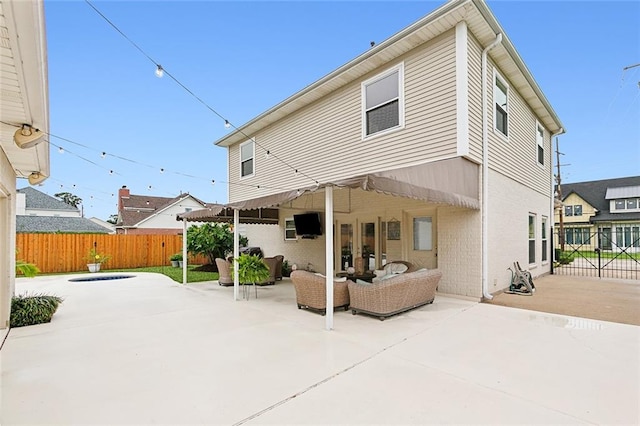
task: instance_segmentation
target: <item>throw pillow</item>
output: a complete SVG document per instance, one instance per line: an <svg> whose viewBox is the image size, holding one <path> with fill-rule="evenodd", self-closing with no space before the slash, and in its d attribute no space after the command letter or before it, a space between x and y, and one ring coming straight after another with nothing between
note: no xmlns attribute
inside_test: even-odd
<svg viewBox="0 0 640 426"><path fill-rule="evenodd" d="M334 282L345 282L347 281L347 277L341 277L337 278L334 278Z"/></svg>
<svg viewBox="0 0 640 426"><path fill-rule="evenodd" d="M403 273L408 269L407 265L400 263L390 263L386 265L385 266L385 271L389 274L398 274Z"/></svg>

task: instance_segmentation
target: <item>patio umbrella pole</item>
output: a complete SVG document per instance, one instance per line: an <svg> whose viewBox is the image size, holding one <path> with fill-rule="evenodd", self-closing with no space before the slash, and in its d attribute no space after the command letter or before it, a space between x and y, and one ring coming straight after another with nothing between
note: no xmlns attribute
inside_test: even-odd
<svg viewBox="0 0 640 426"><path fill-rule="evenodd" d="M333 219L333 187L328 185L325 189L325 233L326 237L325 242L325 263L326 295L326 322L325 327L328 331L333 329L333 308L334 304L333 297L333 285L334 270L333 266L334 250Z"/></svg>
<svg viewBox="0 0 640 426"><path fill-rule="evenodd" d="M187 262L188 264L187 257L187 220L183 218L183 236L182 240L183 268L183 284L187 285Z"/></svg>

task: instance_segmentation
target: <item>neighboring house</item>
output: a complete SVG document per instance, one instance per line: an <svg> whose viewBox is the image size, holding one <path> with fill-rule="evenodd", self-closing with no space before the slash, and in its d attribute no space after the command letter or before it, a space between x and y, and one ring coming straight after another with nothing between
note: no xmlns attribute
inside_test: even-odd
<svg viewBox="0 0 640 426"><path fill-rule="evenodd" d="M418 21L218 140L215 144L228 149L229 208L241 210L269 207L280 208L279 226L244 225L251 245L261 246L267 255L282 254L292 263L331 274L362 256L366 270L380 268L386 261L403 259L427 268L439 268L444 273L438 291L479 299L510 285L509 267L517 260L535 276L550 272L550 232L553 216L551 138L563 132L563 125L487 5L482 0L452 0ZM313 240L296 237L293 215L319 211L323 222L323 234Z"/></svg>
<svg viewBox="0 0 640 426"><path fill-rule="evenodd" d="M0 47L2 59L0 63L0 109L1 113L0 134L0 330L6 330L9 324L10 305L15 286L16 178L27 178L31 184L41 183L50 173L49 145L43 142L49 129L47 54L43 1L2 1L0 3ZM1 340L5 331L0 331ZM14 137L18 137L18 143L14 142Z"/></svg>
<svg viewBox="0 0 640 426"><path fill-rule="evenodd" d="M110 234L111 233L116 233L114 224L103 220L96 217L92 217L88 219L98 225L108 229Z"/></svg>
<svg viewBox="0 0 640 426"><path fill-rule="evenodd" d="M90 220L83 217L80 210L56 198L30 187L17 190L16 223L16 233L51 233L55 232L68 233L110 233L109 229L99 225Z"/></svg>
<svg viewBox="0 0 640 426"><path fill-rule="evenodd" d="M60 199L56 198L30 187L17 189L17 197L16 214L20 216L35 216L58 217L73 217L77 218L82 217L82 213L78 208L66 203Z"/></svg>
<svg viewBox="0 0 640 426"><path fill-rule="evenodd" d="M555 210L555 223L560 221L559 215L562 211L563 217L565 243L575 249L584 250L593 250L597 248L604 250L635 252L640 251L640 176L565 184L562 184L561 189L563 195L561 208Z"/></svg>
<svg viewBox="0 0 640 426"><path fill-rule="evenodd" d="M118 192L118 218L115 228L117 234L183 234L183 224L175 220L177 214L205 208L208 204L187 193L172 198L130 194L130 190L125 185Z"/></svg>

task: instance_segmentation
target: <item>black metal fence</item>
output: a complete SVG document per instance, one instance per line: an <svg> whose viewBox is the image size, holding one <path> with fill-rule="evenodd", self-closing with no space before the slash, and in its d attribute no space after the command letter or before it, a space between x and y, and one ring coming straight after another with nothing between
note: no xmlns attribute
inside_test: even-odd
<svg viewBox="0 0 640 426"><path fill-rule="evenodd" d="M594 232L592 228L578 227L565 227L563 235L559 235L559 229L554 229L554 262L553 273L560 275L589 276L603 278L630 279L636 280L640 279L640 230L638 226L629 227L601 228Z"/></svg>

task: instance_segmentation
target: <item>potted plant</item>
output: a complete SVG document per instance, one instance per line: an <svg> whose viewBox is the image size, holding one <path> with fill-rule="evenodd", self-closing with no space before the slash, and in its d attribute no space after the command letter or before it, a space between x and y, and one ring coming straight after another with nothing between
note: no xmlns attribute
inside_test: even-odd
<svg viewBox="0 0 640 426"><path fill-rule="evenodd" d="M268 279L270 275L268 266L264 262L258 255L249 255L243 254L236 258L233 266L238 268L239 283L246 285L251 284L255 285Z"/></svg>
<svg viewBox="0 0 640 426"><path fill-rule="evenodd" d="M109 260L110 256L101 254L97 251L95 247L89 250L88 255L83 258L88 262L87 265L89 272L96 272L100 271L101 264Z"/></svg>
<svg viewBox="0 0 640 426"><path fill-rule="evenodd" d="M174 267L180 267L183 259L182 253L177 253L170 256L171 265Z"/></svg>

